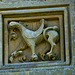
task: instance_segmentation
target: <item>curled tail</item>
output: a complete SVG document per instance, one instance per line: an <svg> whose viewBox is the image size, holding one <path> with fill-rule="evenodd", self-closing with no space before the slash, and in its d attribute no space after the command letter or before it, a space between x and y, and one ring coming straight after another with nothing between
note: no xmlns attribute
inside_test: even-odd
<svg viewBox="0 0 75 75"><path fill-rule="evenodd" d="M58 32L59 31L59 27L57 26L53 26L55 27L47 27L45 30L44 28L43 34L44 38L48 43L49 41L47 39L46 34L48 30L54 30Z"/></svg>

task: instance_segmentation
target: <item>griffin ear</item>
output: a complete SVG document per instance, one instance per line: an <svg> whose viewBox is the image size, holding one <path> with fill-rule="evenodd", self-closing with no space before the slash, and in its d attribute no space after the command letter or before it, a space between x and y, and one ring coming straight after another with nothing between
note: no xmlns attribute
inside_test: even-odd
<svg viewBox="0 0 75 75"><path fill-rule="evenodd" d="M45 20L43 19L41 19L40 22L41 23Z"/></svg>
<svg viewBox="0 0 75 75"><path fill-rule="evenodd" d="M59 32L59 27L58 26L54 26L53 29L54 30L58 32Z"/></svg>

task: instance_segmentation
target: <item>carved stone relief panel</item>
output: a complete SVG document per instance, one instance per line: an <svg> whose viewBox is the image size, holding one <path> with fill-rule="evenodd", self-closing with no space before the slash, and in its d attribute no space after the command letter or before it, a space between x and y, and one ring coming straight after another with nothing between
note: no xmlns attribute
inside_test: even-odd
<svg viewBox="0 0 75 75"><path fill-rule="evenodd" d="M60 57L59 42L59 26L55 25L54 26L50 26L49 22L50 23L51 22L49 18L48 20L46 19L35 20L32 18L33 19L32 21L28 20L28 22L26 21L27 22L18 21L20 22L15 22L11 21L9 24L9 33L10 31L9 36L9 61L11 62L15 62L13 61L16 57L16 60L20 62L29 61L40 61L44 60L45 61L59 59L57 60L61 59ZM27 28L25 29L27 30L23 29L25 30L22 32L17 28L14 28L13 30L13 26L15 23L15 25L17 24L23 26L23 28ZM56 19L55 18L54 22L57 22L58 25L58 19ZM54 51L53 50L53 49L56 44L56 47ZM45 24L46 22L46 26L45 28ZM56 51L56 53L52 53L54 52Z"/></svg>
<svg viewBox="0 0 75 75"><path fill-rule="evenodd" d="M60 45L60 38L59 40L60 35L60 31L58 30L60 30L59 23L62 27L62 22L59 21L63 19L63 16L61 15L52 15L50 16L42 16L42 19L40 15L37 19L33 19L35 18L33 16L30 20L30 17L22 18L19 19L25 19L23 20L18 20L18 18L11 18L7 19L9 18L6 19L8 23L9 35L9 40L8 38L9 44L9 48L8 52L9 58L8 57L9 62L13 62L11 63L18 62L34 61L43 61L62 60L60 59L64 60L64 57L61 56ZM17 28L19 27L14 27L14 25L20 25L24 27L21 29L26 28L27 30L24 29L23 33L22 30L18 29L21 27ZM11 20L11 21L8 20L12 19ZM62 31L61 31L62 33L64 32ZM29 42L27 41L28 39L29 41ZM62 53L63 55L65 54L63 53ZM26 38L23 37L25 36ZM62 34L61 36L63 36ZM34 46L34 50L33 48ZM62 39L63 41L63 38Z"/></svg>
<svg viewBox="0 0 75 75"><path fill-rule="evenodd" d="M35 62L39 62L46 61L50 62L54 61L52 62L58 62L56 61L62 62L62 63L66 61L67 52L65 48L66 48L66 41L67 41L65 36L69 36L64 33L66 32L67 34L67 29L66 31L64 24L65 26L64 22L65 24L64 18L66 15L65 16L64 11L62 8L63 11L59 11L45 12L44 10L42 14L42 10L39 14L37 10L37 13L29 13L17 14L13 15L13 14L8 15L4 15L4 44L5 48L4 46L4 62L5 64L10 63L18 63ZM32 11L34 12L33 9Z"/></svg>

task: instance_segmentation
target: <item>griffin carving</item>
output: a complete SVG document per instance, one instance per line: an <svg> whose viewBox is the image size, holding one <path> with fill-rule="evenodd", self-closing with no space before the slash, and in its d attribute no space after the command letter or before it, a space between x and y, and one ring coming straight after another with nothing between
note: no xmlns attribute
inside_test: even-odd
<svg viewBox="0 0 75 75"><path fill-rule="evenodd" d="M53 49L56 44L56 43L59 39L59 34L58 33L59 29L58 26L48 27L44 29L45 20L43 19L41 19L40 22L41 22L41 26L39 27L40 28L35 31L30 30L26 28L21 24L17 22L13 22L13 21L9 23L9 27L10 29L13 28L14 29L15 28L19 29L19 30L21 33L23 39L31 49L32 50L32 54L31 59L33 61L38 60L38 57L35 52L35 40L43 31L43 35L42 33L44 39L50 44L51 48L49 52L47 52L47 55L49 58L54 57L53 60L56 58L53 56ZM11 55L11 57L9 59L12 63L13 59L13 55L15 57L19 55L20 54L22 54L22 51L17 51L19 52L14 51ZM43 57L40 57L44 60L45 53ZM48 36L48 37L47 38L47 36ZM41 54L40 53L40 55L41 55ZM25 58L25 60L26 60L26 59Z"/></svg>
<svg viewBox="0 0 75 75"><path fill-rule="evenodd" d="M9 28L15 28L19 29L19 30L21 33L24 40L31 49L32 50L32 54L31 59L33 60L37 60L38 58L38 57L35 52L35 38L41 34L43 30L44 24L44 19L41 20L41 25L39 29L35 31L32 31L24 27L24 26L17 22L10 22L9 24Z"/></svg>

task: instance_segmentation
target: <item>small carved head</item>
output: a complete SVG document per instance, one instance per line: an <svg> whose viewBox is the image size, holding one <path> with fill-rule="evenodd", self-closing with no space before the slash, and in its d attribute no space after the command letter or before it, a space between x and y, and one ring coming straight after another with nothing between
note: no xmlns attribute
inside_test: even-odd
<svg viewBox="0 0 75 75"><path fill-rule="evenodd" d="M18 24L18 22L15 22L13 21L9 23L9 28L16 28L16 27Z"/></svg>

